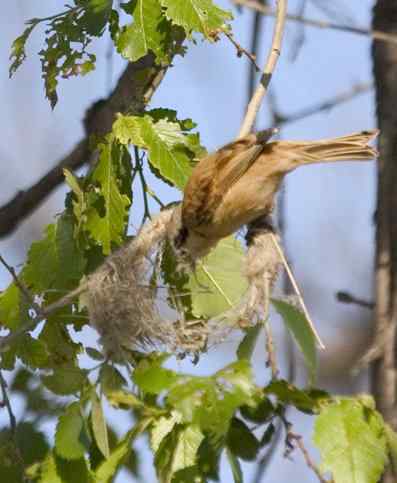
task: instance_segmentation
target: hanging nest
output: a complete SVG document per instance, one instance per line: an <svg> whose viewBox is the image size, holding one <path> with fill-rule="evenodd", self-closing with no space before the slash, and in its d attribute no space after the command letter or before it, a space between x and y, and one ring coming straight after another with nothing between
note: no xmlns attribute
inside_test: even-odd
<svg viewBox="0 0 397 483"><path fill-rule="evenodd" d="M207 346L224 339L230 331L218 320L185 320L184 314L177 310L176 320L166 319L160 315L158 291L157 271L166 241L171 241L174 235L172 219L175 208L163 211L144 226L133 240L108 257L105 261L89 278L87 284L86 301L91 323L100 334L100 341L107 356L116 361L128 360L128 352L132 350L167 350L177 354L196 354L204 350ZM267 222L252 224L247 235L248 248L245 263L245 273L249 286L246 296L238 308L239 319L250 325L256 323L267 311L270 291L278 272L280 261L270 236L274 236L273 228ZM191 270L184 260L178 260L178 269Z"/></svg>

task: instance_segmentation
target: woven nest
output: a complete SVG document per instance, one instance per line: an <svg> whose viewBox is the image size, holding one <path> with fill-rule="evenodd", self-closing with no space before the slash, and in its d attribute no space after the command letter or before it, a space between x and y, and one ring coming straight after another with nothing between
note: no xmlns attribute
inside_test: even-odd
<svg viewBox="0 0 397 483"><path fill-rule="evenodd" d="M106 260L89 278L86 299L91 323L100 334L100 341L108 357L119 362L128 358L127 352L134 350L163 349L179 354L192 353L197 354L207 346L210 338L214 342L224 339L227 335L224 324L214 320L185 320L182 313L177 313L176 320L166 319L159 314L157 282L153 278L156 264L160 260L165 242L173 236L171 225L173 209L164 211L143 227L134 239L110 256ZM244 271L249 287L246 295L237 308L237 321L244 321L244 325L253 324L267 315L270 292L279 268L280 260L271 238L274 234L268 225L252 225L247 236L248 246ZM182 259L180 264L187 268Z"/></svg>

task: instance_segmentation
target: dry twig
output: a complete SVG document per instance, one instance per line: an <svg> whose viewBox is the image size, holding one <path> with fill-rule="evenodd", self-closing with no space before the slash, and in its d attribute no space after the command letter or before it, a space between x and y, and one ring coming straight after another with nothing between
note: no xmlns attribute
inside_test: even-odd
<svg viewBox="0 0 397 483"><path fill-rule="evenodd" d="M237 50L237 56L240 57L244 55L248 58L258 73L261 70L259 66L256 61L256 55L251 53L248 51L240 44L235 40L233 35L230 32L226 31L224 33Z"/></svg>
<svg viewBox="0 0 397 483"><path fill-rule="evenodd" d="M342 25L331 22L311 19L306 18L300 15L286 14L286 20L291 21L299 22L308 26L323 29L334 30L352 34L355 34L375 39L381 41L397 44L397 35L381 31L358 27ZM233 0L233 3L238 6L244 6L248 8L262 13L267 16L273 17L277 17L277 12L272 9L268 6L262 4L255 0Z"/></svg>

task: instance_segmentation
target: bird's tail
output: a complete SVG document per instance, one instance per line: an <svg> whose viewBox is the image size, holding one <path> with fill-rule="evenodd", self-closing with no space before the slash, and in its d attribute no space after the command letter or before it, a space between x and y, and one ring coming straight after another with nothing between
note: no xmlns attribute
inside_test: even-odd
<svg viewBox="0 0 397 483"><path fill-rule="evenodd" d="M377 150L367 144L375 139L379 132L378 130L368 130L341 137L316 141L304 141L300 142L287 141L283 141L272 143L277 150L280 150L280 162L284 165L285 171L289 171L303 164L352 160L363 161L372 159L378 156Z"/></svg>

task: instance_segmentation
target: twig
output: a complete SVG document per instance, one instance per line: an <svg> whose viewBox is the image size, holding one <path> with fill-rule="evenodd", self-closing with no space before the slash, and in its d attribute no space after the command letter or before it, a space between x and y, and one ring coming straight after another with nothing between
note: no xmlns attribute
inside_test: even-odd
<svg viewBox="0 0 397 483"><path fill-rule="evenodd" d="M243 47L236 41L231 33L227 31L223 32L237 50L237 56L240 57L244 54L250 61L255 68L255 69L258 73L261 69L256 62L256 55L253 54L248 51Z"/></svg>
<svg viewBox="0 0 397 483"><path fill-rule="evenodd" d="M349 292L340 291L336 293L336 298L339 302L347 304L354 304L365 308L372 309L376 306L375 305L374 302L366 301L368 300L361 299L349 293Z"/></svg>
<svg viewBox="0 0 397 483"><path fill-rule="evenodd" d="M305 25L301 23L298 27L298 31L297 32L296 37L292 43L292 48L290 56L292 61L296 60L304 44L305 40ZM298 15L303 16L306 6L307 0L301 0L298 9ZM255 13L260 13L259 11Z"/></svg>
<svg viewBox="0 0 397 483"><path fill-rule="evenodd" d="M265 17L255 10L253 18L251 32L251 53L257 57L259 44L259 40L261 32L261 28L265 19ZM251 64L248 66L249 70L248 93L247 106L252 96L254 91L256 76L256 71ZM267 0L260 0L261 4L267 3Z"/></svg>
<svg viewBox="0 0 397 483"><path fill-rule="evenodd" d="M321 112L330 110L339 105L347 102L359 95L371 91L374 87L373 83L359 83L354 85L349 89L321 102L302 109L292 114L285 116L276 111L276 123L278 127L285 124L296 122Z"/></svg>
<svg viewBox="0 0 397 483"><path fill-rule="evenodd" d="M397 35L384 32L377 30L373 30L366 28L342 25L333 22L310 19L299 15L287 14L286 16L286 20L291 21L300 22L308 26L324 29L334 30L369 37L384 42L397 43ZM235 5L243 6L262 13L267 16L273 17L277 17L277 12L265 5L261 5L257 0L232 0Z"/></svg>
<svg viewBox="0 0 397 483"><path fill-rule="evenodd" d="M268 356L267 366L270 367L272 375L272 379L277 379L279 374L279 370L278 370L274 347L274 342L269 322L269 320L266 320L263 325L264 325L265 336L266 342L266 349Z"/></svg>
<svg viewBox="0 0 397 483"><path fill-rule="evenodd" d="M251 130L254 123L262 101L267 91L272 75L277 63L280 54L285 22L285 18L287 11L287 0L277 0L277 13L272 42L271 49L259 84L248 106L246 114L239 132L239 137L242 137L248 134Z"/></svg>
<svg viewBox="0 0 397 483"><path fill-rule="evenodd" d="M278 253L286 271L293 287L297 295L303 312L311 329L313 334L317 341L321 349L326 349L316 329L308 311L298 285L286 259L282 249L276 237L271 232L271 238Z"/></svg>
<svg viewBox="0 0 397 483"><path fill-rule="evenodd" d="M323 477L318 467L312 459L308 451L303 442L302 436L292 432L292 425L289 423L287 423L287 445L290 446L290 450L294 448L294 442L297 448L298 447L302 454L306 464L316 475L320 483L331 483ZM287 456L288 454L288 447L287 449Z"/></svg>
<svg viewBox="0 0 397 483"><path fill-rule="evenodd" d="M34 329L38 323L45 319L49 315L60 308L68 305L79 295L87 290L88 284L87 282L81 284L75 289L53 303L37 311L37 314L30 321L4 337L0 338L0 352L3 352L8 349L10 345L22 335L27 332Z"/></svg>
<svg viewBox="0 0 397 483"><path fill-rule="evenodd" d="M141 184L142 192L144 207L144 213L142 221L142 226L147 219L151 219L151 216L147 194L147 186L145 178L143 172L142 161L139 156L139 151L137 147L138 146L134 146L135 162L135 167L137 171Z"/></svg>
<svg viewBox="0 0 397 483"><path fill-rule="evenodd" d="M24 475L24 470L25 464L18 444L17 431L17 423L8 394L7 388L7 383L1 371L0 372L0 385L2 393L2 405L6 408L8 415L10 423L10 430L12 439L14 444L15 454L17 458L22 471L22 475L23 481L27 481Z"/></svg>

